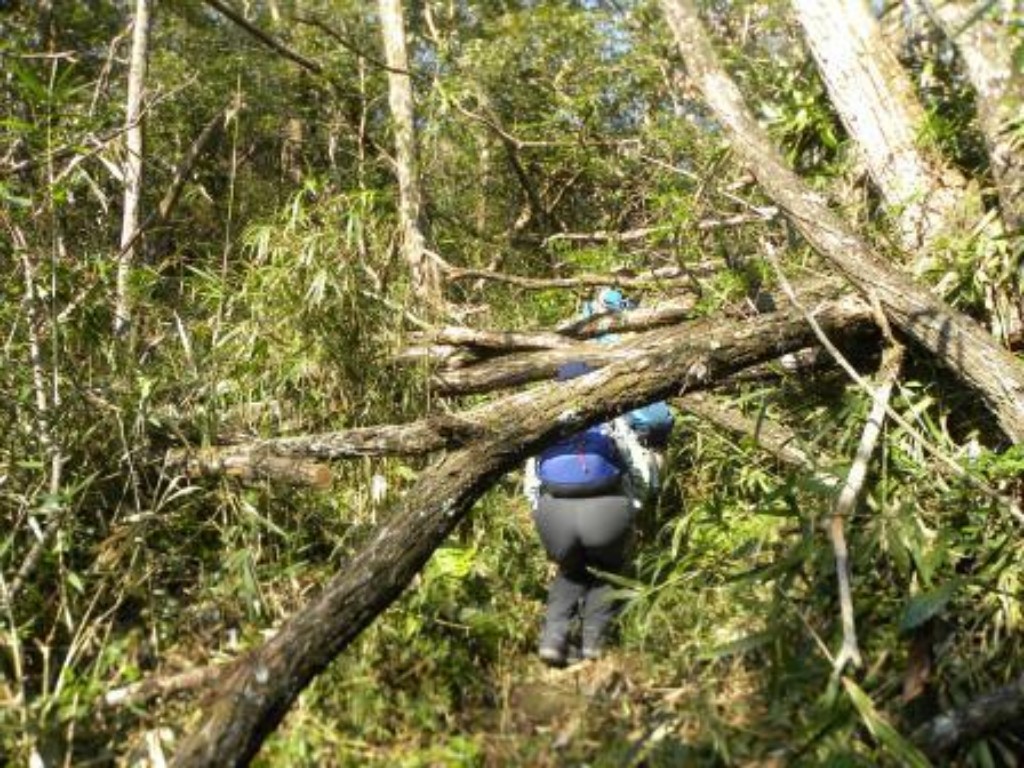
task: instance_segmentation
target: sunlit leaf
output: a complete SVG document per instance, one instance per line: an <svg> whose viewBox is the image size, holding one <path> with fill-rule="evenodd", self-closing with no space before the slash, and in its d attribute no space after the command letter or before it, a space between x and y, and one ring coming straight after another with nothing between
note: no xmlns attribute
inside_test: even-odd
<svg viewBox="0 0 1024 768"><path fill-rule="evenodd" d="M931 764L927 757L905 738L879 713L870 697L854 681L844 677L843 684L860 717L870 732L891 756L898 761L899 765L911 768L929 768Z"/></svg>

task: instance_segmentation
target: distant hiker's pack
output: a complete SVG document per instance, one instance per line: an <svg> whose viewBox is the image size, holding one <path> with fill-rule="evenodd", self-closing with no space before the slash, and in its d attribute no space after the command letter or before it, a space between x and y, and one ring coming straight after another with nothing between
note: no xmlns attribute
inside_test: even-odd
<svg viewBox="0 0 1024 768"><path fill-rule="evenodd" d="M667 446L674 423L673 414L665 402L659 401L640 408L626 414L626 422L634 431L643 446L660 450ZM622 312L637 308L637 303L615 288L607 287L600 290L594 299L584 303L582 314L584 318L603 312ZM606 343L614 342L618 337L614 334L606 333L599 337L598 341Z"/></svg>
<svg viewBox="0 0 1024 768"><path fill-rule="evenodd" d="M608 427L604 425L595 425L550 446L538 456L537 473L544 490L555 497L579 497L597 495L620 487L624 470L623 460Z"/></svg>
<svg viewBox="0 0 1024 768"><path fill-rule="evenodd" d="M587 318L593 315L608 312L619 312L636 308L636 303L622 294L619 290L612 288L603 288L594 299L584 302L581 314L581 318Z"/></svg>
<svg viewBox="0 0 1024 768"><path fill-rule="evenodd" d="M632 411L626 415L627 423L636 433L641 443L648 447L661 449L667 445L674 423L674 416L665 401L658 401Z"/></svg>

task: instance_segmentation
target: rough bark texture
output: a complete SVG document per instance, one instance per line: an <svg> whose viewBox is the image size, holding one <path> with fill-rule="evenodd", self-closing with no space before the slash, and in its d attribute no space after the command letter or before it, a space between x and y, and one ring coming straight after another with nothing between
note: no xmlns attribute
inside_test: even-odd
<svg viewBox="0 0 1024 768"><path fill-rule="evenodd" d="M482 436L490 420L504 417L504 401L484 404L457 414L437 416L409 424L356 428L340 432L270 439L257 442L199 449L175 449L165 456L168 466L200 474L231 474L241 477L272 476L292 481L296 472L289 463L312 459L333 460L367 456L400 455L421 455L440 450L459 448ZM521 354L468 368L461 391L493 391L553 377L559 365L570 360L586 360L597 366L624 360L643 360L666 334L679 345L689 345L696 353L708 339L742 333L748 322L771 322L788 334L799 331L805 322L801 311L791 309L756 320L705 320L636 336L626 347L590 344L538 353ZM848 304L848 300L830 300L819 304L819 311L827 315L844 314L848 323L833 322L836 339L851 338L862 341L866 308L859 304ZM783 350L777 343L762 352L764 361L795 350L787 342ZM279 463L284 463L285 470L275 472ZM458 371L445 374L454 377Z"/></svg>
<svg viewBox="0 0 1024 768"><path fill-rule="evenodd" d="M300 458L274 456L252 450L226 450L219 448L207 448L196 451L178 450L168 452L166 465L179 469L188 476L224 475L245 480L272 479L295 485L328 488L333 480L330 466Z"/></svg>
<svg viewBox="0 0 1024 768"><path fill-rule="evenodd" d="M948 306L883 261L833 213L822 197L810 189L784 162L748 109L735 83L722 68L691 0L660 0L691 77L729 135L734 149L765 189L815 249L866 295L875 295L895 328L929 351L981 394L1007 436L1017 442L1024 436L1024 367L973 321Z"/></svg>
<svg viewBox="0 0 1024 768"><path fill-rule="evenodd" d="M418 295L430 305L438 304L440 297L439 271L426 253L426 243L422 228L422 199L416 153L412 83L408 68L408 60L401 0L379 0L378 6L384 42L385 60L388 67L389 104L394 127L396 172L399 184L399 212L402 231L402 251L411 272L414 287Z"/></svg>
<svg viewBox="0 0 1024 768"><path fill-rule="evenodd" d="M857 142L870 175L893 214L903 247L912 252L930 242L956 219L955 212L967 183L960 173L943 163L936 153L927 153L917 142L926 117L905 71L886 44L865 0L793 0L793 5L832 102L851 137Z"/></svg>
<svg viewBox="0 0 1024 768"><path fill-rule="evenodd" d="M198 730L182 743L173 763L178 766L247 765L267 735L276 727L304 687L382 611L394 601L483 492L502 475L550 440L656 399L708 386L712 382L759 361L813 344L813 331L795 314L779 313L723 326L703 337L691 337L675 328L650 332L642 350L608 367L572 381L514 394L483 407L472 438L464 447L441 458L420 476L419 481L392 509L387 522L365 547L343 564L321 595L284 625L275 637L249 654L224 676L219 694L205 712ZM870 323L870 312L860 301L848 298L823 307L818 318L823 327L836 333L859 322Z"/></svg>
<svg viewBox="0 0 1024 768"><path fill-rule="evenodd" d="M123 333L130 323L131 313L129 290L129 275L136 251L136 233L139 228L141 194L143 178L143 127L142 122L143 100L148 58L150 19L150 0L136 0L128 81L128 90L125 121L126 129L126 157L123 170L124 176L124 203L117 269L114 326L115 333Z"/></svg>

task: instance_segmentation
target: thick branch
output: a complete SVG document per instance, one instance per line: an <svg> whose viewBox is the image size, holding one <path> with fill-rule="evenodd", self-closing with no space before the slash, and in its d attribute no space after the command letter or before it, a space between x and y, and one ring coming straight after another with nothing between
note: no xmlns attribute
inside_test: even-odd
<svg viewBox="0 0 1024 768"><path fill-rule="evenodd" d="M966 73L974 88L979 127L986 142L1006 228L1012 232L1024 229L1024 158L1014 126L1020 122L1024 99L1024 71L1014 59L1019 37L1014 31L1012 3L1000 9L995 3L981 4L964 0L945 0L941 2L922 0L922 4L947 36L953 41L961 55Z"/></svg>
<svg viewBox="0 0 1024 768"><path fill-rule="evenodd" d="M608 333L638 332L681 322L691 317L696 300L684 299L624 313L599 313L586 318L574 319L558 326L555 331L497 331L451 326L428 332L418 333L411 336L413 343L424 347L451 346L505 353L568 348L577 345L580 339L589 339Z"/></svg>
<svg viewBox="0 0 1024 768"><path fill-rule="evenodd" d="M967 183L955 168L943 163L937 152L927 153L918 138L927 118L907 75L890 49L885 45L872 12L864 0L793 0L792 4L836 110L857 145L871 175L896 220L898 233L904 247L911 252L931 242L955 221L955 215Z"/></svg>
<svg viewBox="0 0 1024 768"><path fill-rule="evenodd" d="M184 449L168 452L166 464L180 469L188 476L226 475L243 480L273 479L296 485L323 488L329 487L332 481L332 473L329 466L300 457L275 456L255 451L226 451L215 448L206 448L194 452Z"/></svg>
<svg viewBox="0 0 1024 768"><path fill-rule="evenodd" d="M472 417L435 416L424 420L404 425L392 425L358 428L332 433L286 437L238 445L206 448L196 451L188 449L176 449L169 452L166 459L168 465L174 467L192 467L196 472L220 473L250 465L256 466L271 456L296 459L342 459L367 456L402 455L421 455L462 445L479 434L481 428Z"/></svg>
<svg viewBox="0 0 1024 768"><path fill-rule="evenodd" d="M572 277L530 278L489 270L462 268L442 262L441 267L449 281L486 280L514 285L525 289L546 290L561 288L577 288L602 287L612 284L625 288L635 288L665 286L693 285L695 277L721 268L722 265L701 264L686 268L672 267L654 269L639 273L623 270L602 274L579 275Z"/></svg>
<svg viewBox="0 0 1024 768"><path fill-rule="evenodd" d="M502 388L513 387L553 377L560 365L571 360L583 360L596 367L644 353L645 345L659 334L678 334L697 343L727 329L744 327L746 320L708 318L679 326L643 333L613 344L588 343L566 348L549 349L510 357L487 360L472 366L451 370L442 370L435 373L434 382L439 391L449 394L470 394L493 391ZM618 329L619 317L624 322L633 312L601 315L586 321L597 323L601 332ZM781 324L800 324L801 313L790 309L770 316L762 316L756 321L765 323L771 317ZM819 300L836 293L834 284L814 284L815 295Z"/></svg>
<svg viewBox="0 0 1024 768"><path fill-rule="evenodd" d="M137 706L159 697L165 697L184 692L212 686L219 678L228 665L220 664L188 670L171 675L148 678L132 684L111 690L105 693L102 699L102 704L109 707Z"/></svg>
<svg viewBox="0 0 1024 768"><path fill-rule="evenodd" d="M653 237L663 236L674 231L675 225L658 225L621 231L567 232L553 234L543 239L544 246L560 241L590 243L626 243L640 241ZM696 222L695 227L698 231L705 231L742 226L749 224L763 224L778 215L777 209L769 208L764 213L738 214L721 218L705 218Z"/></svg>
<svg viewBox="0 0 1024 768"><path fill-rule="evenodd" d="M450 370L436 375L435 384L446 391L462 393L491 391L552 378L560 365L571 360L586 360L596 367L627 359L641 360L665 340L697 352L716 339L733 339L752 329L764 334L765 348L741 370L813 344L812 329L804 322L802 310L790 310L752 319L706 320L638 334L622 345L579 344L480 363L464 371ZM271 474L269 457L324 460L387 455L421 455L444 449L454 449L480 436L484 424L504 401L475 407L458 415L435 416L409 424L357 428L332 433L286 437L229 446L171 450L165 458L168 465L198 474L234 474L248 477ZM848 299L821 302L818 320L827 324L838 337L861 332L870 314L866 305ZM774 327L777 338L760 329Z"/></svg>

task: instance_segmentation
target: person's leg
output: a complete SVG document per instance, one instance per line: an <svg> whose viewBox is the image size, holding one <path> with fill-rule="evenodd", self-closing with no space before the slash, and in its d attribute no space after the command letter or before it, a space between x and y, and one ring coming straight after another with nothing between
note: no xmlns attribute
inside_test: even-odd
<svg viewBox="0 0 1024 768"><path fill-rule="evenodd" d="M580 532L583 548L583 559L586 566L605 572L618 574L624 572L632 536L632 526L635 515L635 509L630 498L623 496L606 496L592 499L587 514L580 516L581 527ZM601 577L591 574L582 609L582 654L584 658L598 658L603 651L609 628L619 609L619 602L614 597L615 587Z"/></svg>
<svg viewBox="0 0 1024 768"><path fill-rule="evenodd" d="M549 585L546 615L539 645L539 652L543 661L554 664L563 664L566 660L572 623L587 592L586 574L582 579L572 577L559 566L559 571Z"/></svg>
<svg viewBox="0 0 1024 768"><path fill-rule="evenodd" d="M588 577L576 531L575 520L580 500L555 498L542 493L533 515L539 535L548 555L558 566L558 572L549 585L545 623L541 635L539 650L542 661L553 664L565 663L570 629L587 589Z"/></svg>
<svg viewBox="0 0 1024 768"><path fill-rule="evenodd" d="M620 606L614 595L615 586L600 577L593 577L593 582L586 591L582 611L581 656L586 659L595 659L601 656L608 640L610 628Z"/></svg>

